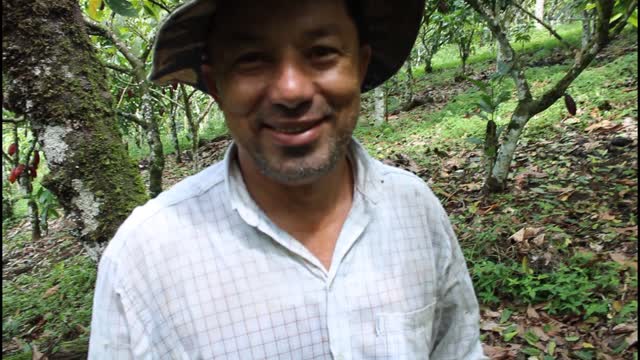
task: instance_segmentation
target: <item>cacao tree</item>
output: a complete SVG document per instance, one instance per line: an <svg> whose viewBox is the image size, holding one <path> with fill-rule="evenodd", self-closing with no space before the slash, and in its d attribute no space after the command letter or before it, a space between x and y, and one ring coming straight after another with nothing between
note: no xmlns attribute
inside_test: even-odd
<svg viewBox="0 0 640 360"><path fill-rule="evenodd" d="M500 45L501 56L503 63L498 63L498 71L511 77L515 83L516 89L517 103L497 150L495 160L483 188L488 192L497 192L505 189L507 185L507 178L512 160L517 146L518 140L523 131L526 124L533 116L547 109L566 93L569 86L594 59L597 54L615 37L621 32L633 14L637 12L637 0L597 0L592 2L596 14L593 33L587 34L591 39L587 44L576 49L571 48L574 54L574 61L564 73L563 77L542 94L535 99L531 92L530 86L524 71L524 65L520 60L507 35L507 31L496 10L495 1L465 0L482 18ZM544 28L551 29L551 25L545 24ZM565 41L561 42L567 46L571 46ZM510 2L505 1L505 6L509 6ZM552 35L559 37L555 30ZM616 13L621 15L614 18Z"/></svg>
<svg viewBox="0 0 640 360"><path fill-rule="evenodd" d="M8 77L3 104L18 115L23 115L30 119L32 129L45 155L50 172L43 180L43 185L55 194L67 217L75 223L74 235L86 241L107 241L134 207L144 202L146 197L138 171L128 156L116 125L105 69L98 59L88 36L78 2L71 0L26 2L18 0L2 0L3 72Z"/></svg>

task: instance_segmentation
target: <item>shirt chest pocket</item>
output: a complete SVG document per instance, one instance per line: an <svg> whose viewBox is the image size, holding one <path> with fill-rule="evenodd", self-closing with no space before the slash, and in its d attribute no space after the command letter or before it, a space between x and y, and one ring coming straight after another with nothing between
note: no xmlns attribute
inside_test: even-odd
<svg viewBox="0 0 640 360"><path fill-rule="evenodd" d="M375 318L376 334L376 352L385 354L380 358L399 359L429 359L429 354L432 341L432 331L434 318L435 302L431 304L414 311L403 313L378 313Z"/></svg>

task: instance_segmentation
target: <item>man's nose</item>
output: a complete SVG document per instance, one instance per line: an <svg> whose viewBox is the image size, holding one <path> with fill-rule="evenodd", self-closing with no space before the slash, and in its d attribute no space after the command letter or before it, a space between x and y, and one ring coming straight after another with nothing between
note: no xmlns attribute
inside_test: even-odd
<svg viewBox="0 0 640 360"><path fill-rule="evenodd" d="M271 87L270 95L272 103L278 106L280 109L288 112L307 107L311 102L313 96L314 86L312 76L297 59L289 58L285 58L281 62Z"/></svg>

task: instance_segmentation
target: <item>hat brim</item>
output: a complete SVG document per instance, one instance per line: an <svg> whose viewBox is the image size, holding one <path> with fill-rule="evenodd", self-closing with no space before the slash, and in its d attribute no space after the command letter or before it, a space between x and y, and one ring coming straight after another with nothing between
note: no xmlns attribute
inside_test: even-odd
<svg viewBox="0 0 640 360"><path fill-rule="evenodd" d="M149 79L160 86L176 82L190 85L204 92L208 92L200 67L205 59L207 35L210 20L216 9L216 0L195 0L181 6L168 16L159 28L154 44L152 69ZM407 0L394 2L387 0L363 0L361 4L367 42L371 46L372 54L367 73L361 87L363 93L383 83L397 72L403 64L410 52L417 36L424 8L424 0Z"/></svg>

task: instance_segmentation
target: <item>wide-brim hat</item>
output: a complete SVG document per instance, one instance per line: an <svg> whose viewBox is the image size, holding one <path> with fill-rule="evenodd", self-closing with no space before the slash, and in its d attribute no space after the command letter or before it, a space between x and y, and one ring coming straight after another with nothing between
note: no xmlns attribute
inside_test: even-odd
<svg viewBox="0 0 640 360"><path fill-rule="evenodd" d="M222 0L194 0L180 6L168 16L160 26L154 43L152 69L149 79L160 85L164 85L176 82L191 85L202 91L208 92L200 67L206 59L206 49L209 24L216 9L217 2ZM365 92L383 83L397 72L409 55L418 33L424 8L424 0L359 0L359 6L367 42L372 48L371 60L361 90Z"/></svg>

